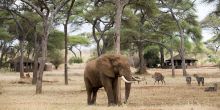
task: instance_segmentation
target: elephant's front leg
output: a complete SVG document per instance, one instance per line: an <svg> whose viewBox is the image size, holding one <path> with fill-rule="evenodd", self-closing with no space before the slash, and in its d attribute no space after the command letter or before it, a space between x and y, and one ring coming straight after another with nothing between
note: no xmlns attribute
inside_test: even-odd
<svg viewBox="0 0 220 110"><path fill-rule="evenodd" d="M108 100L108 105L110 106L114 105L112 106L116 105L115 100L114 94L113 91L113 79L109 78L105 76L103 76L103 81L102 82L104 87L107 94Z"/></svg>
<svg viewBox="0 0 220 110"><path fill-rule="evenodd" d="M114 100L115 98L114 103L117 104L118 104L118 89L121 89L119 88L118 87L118 77L114 79L113 84L113 90Z"/></svg>

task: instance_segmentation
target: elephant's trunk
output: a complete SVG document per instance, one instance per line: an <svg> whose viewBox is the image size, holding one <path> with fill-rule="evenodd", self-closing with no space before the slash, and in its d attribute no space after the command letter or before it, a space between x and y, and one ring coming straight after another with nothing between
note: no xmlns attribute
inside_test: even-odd
<svg viewBox="0 0 220 110"><path fill-rule="evenodd" d="M125 102L123 103L126 103L128 99L130 94L131 84L132 83L129 83L125 82ZM125 76L126 80L131 81L132 81L132 76L130 74L129 76Z"/></svg>
<svg viewBox="0 0 220 110"><path fill-rule="evenodd" d="M126 104L129 97L131 87L131 83L125 83L125 102Z"/></svg>

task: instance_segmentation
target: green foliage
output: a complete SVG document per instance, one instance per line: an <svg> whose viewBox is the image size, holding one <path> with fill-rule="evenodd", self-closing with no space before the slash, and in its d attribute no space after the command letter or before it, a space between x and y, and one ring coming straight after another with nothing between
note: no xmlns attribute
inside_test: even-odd
<svg viewBox="0 0 220 110"><path fill-rule="evenodd" d="M220 70L220 59L217 64L217 66Z"/></svg>
<svg viewBox="0 0 220 110"><path fill-rule="evenodd" d="M218 57L219 56L213 55L208 55L208 62L215 63L213 64L218 64L220 60Z"/></svg>
<svg viewBox="0 0 220 110"><path fill-rule="evenodd" d="M68 42L68 44L72 46L81 45L88 46L90 43L89 39L83 36L79 35L74 35L76 36L70 36Z"/></svg>
<svg viewBox="0 0 220 110"><path fill-rule="evenodd" d="M69 60L69 64L78 63L83 63L83 59L80 57L71 57Z"/></svg>
<svg viewBox="0 0 220 110"><path fill-rule="evenodd" d="M212 38L205 42L206 47L212 51L216 53L216 51L217 53L220 47L220 37L218 36L213 36Z"/></svg>
<svg viewBox="0 0 220 110"><path fill-rule="evenodd" d="M0 40L10 40L11 38L11 36L9 32L7 32L7 30L3 28L0 28Z"/></svg>
<svg viewBox="0 0 220 110"><path fill-rule="evenodd" d="M9 66L5 67L4 67L0 69L1 74L2 73L6 73L10 72L10 69L6 67L8 67Z"/></svg>
<svg viewBox="0 0 220 110"><path fill-rule="evenodd" d="M63 58L64 59L62 52L60 50L56 49L55 51L50 51L49 55L48 56L48 57L50 61L55 67L57 69L59 66L60 65L64 62Z"/></svg>
<svg viewBox="0 0 220 110"><path fill-rule="evenodd" d="M88 21L90 21L94 20L95 17L102 18L104 19L102 20L108 20L106 19L112 18L115 12L115 6L111 3L104 3L102 4L101 5L101 6L96 7L92 5L89 6L91 7L88 7L84 14L84 18Z"/></svg>
<svg viewBox="0 0 220 110"><path fill-rule="evenodd" d="M160 63L159 54L159 50L158 46L147 46L149 47L145 48L144 57L145 58L147 67L157 67L157 63L158 65Z"/></svg>
<svg viewBox="0 0 220 110"><path fill-rule="evenodd" d="M48 50L50 51L54 51L54 49L61 49L59 50L64 49L64 33L60 31L56 30L55 30L51 32L49 36L48 43Z"/></svg>

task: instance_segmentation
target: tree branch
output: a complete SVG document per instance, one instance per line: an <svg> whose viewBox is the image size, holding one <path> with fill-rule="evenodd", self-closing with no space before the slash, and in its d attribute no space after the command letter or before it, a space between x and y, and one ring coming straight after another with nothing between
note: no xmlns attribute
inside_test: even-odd
<svg viewBox="0 0 220 110"><path fill-rule="evenodd" d="M35 10L42 18L46 16L40 11L40 9L31 2L28 0L20 0L25 3Z"/></svg>
<svg viewBox="0 0 220 110"><path fill-rule="evenodd" d="M58 12L64 5L70 1L71 0L63 0L55 9L52 16L55 16Z"/></svg>

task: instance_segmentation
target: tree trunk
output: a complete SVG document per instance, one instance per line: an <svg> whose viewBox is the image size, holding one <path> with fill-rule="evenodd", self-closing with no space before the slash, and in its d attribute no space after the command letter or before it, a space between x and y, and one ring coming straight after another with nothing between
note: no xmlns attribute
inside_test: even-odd
<svg viewBox="0 0 220 110"><path fill-rule="evenodd" d="M120 54L120 35L121 21L122 11L123 9L120 3L120 0L116 0L116 5L117 11L116 9L115 24L115 28L114 26L115 30L115 43L114 41L115 45L115 52L116 54ZM118 96L116 96L116 102L119 106L120 105L122 104L121 99L121 89L120 91L121 87L121 78L118 78L117 89L116 87Z"/></svg>
<svg viewBox="0 0 220 110"><path fill-rule="evenodd" d="M5 45L7 44L3 44L2 46L1 44L1 51L0 64L0 68L2 68L3 64L3 60L5 52L4 51Z"/></svg>
<svg viewBox="0 0 220 110"><path fill-rule="evenodd" d="M164 66L164 50L162 46L159 46L160 50L160 56L161 64L161 68L165 67Z"/></svg>
<svg viewBox="0 0 220 110"><path fill-rule="evenodd" d="M92 34L97 46L96 47L97 55L100 56L101 54L101 52L100 49L101 51L100 46L100 38L99 40L96 36L96 31L95 26L97 22L97 20L95 20L93 24L92 30Z"/></svg>
<svg viewBox="0 0 220 110"><path fill-rule="evenodd" d="M73 53L74 57L77 57L76 53L72 50L73 47L70 48L72 49L68 49Z"/></svg>
<svg viewBox="0 0 220 110"><path fill-rule="evenodd" d="M42 56L40 62L39 71L37 73L37 79L36 90L36 94L41 94L42 92L42 87L43 73L46 60L47 46L47 36L46 38L42 38L42 45L41 43L42 47L42 54L41 52Z"/></svg>
<svg viewBox="0 0 220 110"><path fill-rule="evenodd" d="M65 53L64 64L65 68L64 66L64 75L65 85L68 85L68 72L67 69L68 69L67 65L68 67L67 62L67 57L68 53L67 48L67 28L68 20L66 20L66 23L64 25L64 39L65 43L64 41L65 47L64 45L65 49Z"/></svg>
<svg viewBox="0 0 220 110"><path fill-rule="evenodd" d="M138 50L139 60L139 64L140 62L139 67L138 74L145 74L146 72L146 64L144 59L143 50L143 44L142 46L141 41L138 45Z"/></svg>
<svg viewBox="0 0 220 110"><path fill-rule="evenodd" d="M185 59L185 55L184 42L184 38L183 33L180 29L180 38L181 36L180 40L181 38L180 47L180 55L182 60L182 64L183 76L186 76L187 75L186 68Z"/></svg>
<svg viewBox="0 0 220 110"><path fill-rule="evenodd" d="M24 51L23 53L24 47L24 41L22 37L20 40L20 55L21 53L20 60L20 78L24 78Z"/></svg>
<svg viewBox="0 0 220 110"><path fill-rule="evenodd" d="M123 8L123 4L121 4L121 0L115 0L117 11L116 9L115 22L115 28L114 26L115 32L115 43L114 41L115 48L115 52L116 54L120 54L120 34L121 24L121 20ZM117 88L117 92L118 96L117 95L116 101L118 105L121 105L122 101L121 103L121 90L120 92L121 86L121 78L118 78Z"/></svg>
<svg viewBox="0 0 220 110"><path fill-rule="evenodd" d="M71 10L74 4L75 0L72 0L70 7L67 12L67 16L64 26L64 35L65 33L64 39L65 43L64 41L65 47L64 45L65 49L65 55L64 62L65 66L64 69L65 79L64 77L65 81L65 85L68 85L68 69L67 71L68 67L68 63L67 59L68 53L67 42L68 44L67 35L68 28L67 25L68 27L69 18L71 14Z"/></svg>
<svg viewBox="0 0 220 110"><path fill-rule="evenodd" d="M180 41L180 53L179 53L181 57L182 62L181 66L182 64L183 76L185 76L187 75L186 71L185 58L185 54L184 39L184 33L182 28L180 24L180 22L176 17L174 13L172 8L170 6L169 9L173 18L175 21L177 25L179 31Z"/></svg>
<svg viewBox="0 0 220 110"><path fill-rule="evenodd" d="M47 54L47 44L48 40L49 30L50 23L48 23L49 21L47 17L46 20L44 18L43 26L44 30L44 34L41 40L42 43L41 44L42 51L41 52L41 58L40 62L39 71L37 73L37 79L36 90L36 94L41 94L42 92L42 87L43 73L46 60Z"/></svg>
<svg viewBox="0 0 220 110"><path fill-rule="evenodd" d="M116 0L116 5L117 9L115 19L115 28L114 26L115 30L115 52L116 54L120 54L120 33L121 23L121 19L123 8L123 7L120 2L120 0Z"/></svg>
<svg viewBox="0 0 220 110"><path fill-rule="evenodd" d="M173 56L173 50L172 49L168 50L170 51L171 60L172 70L172 77L175 77L175 69Z"/></svg>
<svg viewBox="0 0 220 110"><path fill-rule="evenodd" d="M34 38L35 36L34 45L35 46L34 53L35 53L34 56L34 62L33 75L32 84L34 84L35 85L37 81L37 77L38 67L38 61L40 49L37 35L36 30L36 28L33 29L35 29Z"/></svg>

